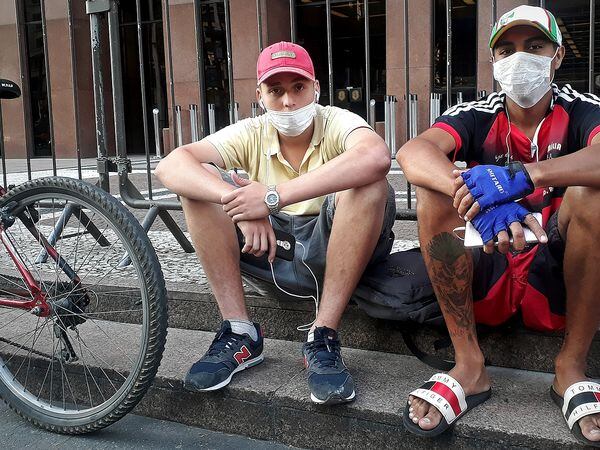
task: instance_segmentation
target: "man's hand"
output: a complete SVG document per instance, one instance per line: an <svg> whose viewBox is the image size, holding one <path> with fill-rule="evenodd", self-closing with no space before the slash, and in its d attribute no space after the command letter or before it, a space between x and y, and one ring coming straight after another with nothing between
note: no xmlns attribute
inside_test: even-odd
<svg viewBox="0 0 600 450"><path fill-rule="evenodd" d="M264 201L264 198L267 191L267 187L260 183L242 178L234 173L232 176L234 182L240 187L222 196L221 201L224 210L232 219L234 223L265 218L269 215L269 210Z"/></svg>
<svg viewBox="0 0 600 450"><path fill-rule="evenodd" d="M491 165L479 165L463 172L457 171L453 172L456 177L455 184L454 206L458 211L459 215L467 220L473 217L481 210L485 210L493 206L511 202L526 196L534 191L534 186L528 173L522 163L517 161L510 163L507 167Z"/></svg>
<svg viewBox="0 0 600 450"><path fill-rule="evenodd" d="M259 257L268 252L268 261L272 263L274 260L276 252L276 238L272 226L267 218L263 218L256 220L243 220L236 223L244 237L245 244L242 248L242 253L248 253L253 255Z"/></svg>
<svg viewBox="0 0 600 450"><path fill-rule="evenodd" d="M496 235L498 239L498 250L502 253L507 253L510 247L510 242L508 232L509 228L513 239L512 247L517 251L523 250L526 244L523 229L521 223L525 223L536 236L540 243L547 243L547 238L546 233L538 222L531 213L517 203L509 203L491 207L479 213L472 219L472 223L480 234L484 243L484 252L491 254L494 250L494 243L493 239Z"/></svg>

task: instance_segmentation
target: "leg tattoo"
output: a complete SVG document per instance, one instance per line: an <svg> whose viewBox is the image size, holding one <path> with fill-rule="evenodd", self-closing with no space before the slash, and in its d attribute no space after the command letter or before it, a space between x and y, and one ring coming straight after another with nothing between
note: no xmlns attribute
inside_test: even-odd
<svg viewBox="0 0 600 450"><path fill-rule="evenodd" d="M443 232L433 237L427 247L426 256L428 263L429 274L437 297L446 319L447 324L452 333L475 341L475 332L472 295L472 284L473 264L471 256L467 254L461 242L449 232ZM448 320L454 321L454 327Z"/></svg>

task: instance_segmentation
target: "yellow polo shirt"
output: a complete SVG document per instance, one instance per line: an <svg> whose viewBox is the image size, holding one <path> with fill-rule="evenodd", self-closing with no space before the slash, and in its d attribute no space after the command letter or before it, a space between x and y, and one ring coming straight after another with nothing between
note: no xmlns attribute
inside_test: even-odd
<svg viewBox="0 0 600 450"><path fill-rule="evenodd" d="M347 110L336 107L316 105L315 125L310 145L305 154L298 171L294 170L281 154L277 132L264 115L254 118L245 119L218 131L206 138L219 152L225 164L225 169L239 168L248 173L250 179L266 185L278 185L319 167L345 151L345 140L352 131L358 128L370 128L367 122L359 116ZM287 206L281 211L291 215L318 215L325 197L319 197Z"/></svg>

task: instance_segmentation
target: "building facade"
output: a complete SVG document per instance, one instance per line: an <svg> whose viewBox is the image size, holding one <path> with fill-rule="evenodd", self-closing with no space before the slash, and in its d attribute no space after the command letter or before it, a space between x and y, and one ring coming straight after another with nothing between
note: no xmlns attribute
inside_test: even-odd
<svg viewBox="0 0 600 450"><path fill-rule="evenodd" d="M566 58L554 81L569 84L581 91L600 93L600 8L591 0L165 0L113 0L119 12L118 28L127 153L156 152L155 127L164 152L256 112L255 97L256 81L255 62L261 49L279 40L292 40L306 47L312 56L321 88L321 103L348 108L370 121L383 136L386 118L385 99L394 96L395 120L388 119L388 128L395 130L397 148L412 134L425 130L429 126L432 114L460 101L468 101L495 89L487 40L493 23L503 13L519 4L543 5L555 14L564 37ZM23 97L1 103L5 156L9 158L42 158L54 155L58 158L93 157L97 155L90 18L85 7L107 4L109 0L3 0L0 4L0 76L22 85ZM106 17L101 17L98 44L102 52L99 61L102 68L109 154L114 154L114 131L112 116L111 61ZM407 92L416 96L411 127ZM436 110L430 102L433 94L439 104Z"/></svg>

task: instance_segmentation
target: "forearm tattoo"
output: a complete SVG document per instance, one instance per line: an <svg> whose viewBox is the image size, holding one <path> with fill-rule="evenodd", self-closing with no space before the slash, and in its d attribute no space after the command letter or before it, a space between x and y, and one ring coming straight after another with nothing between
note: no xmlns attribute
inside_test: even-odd
<svg viewBox="0 0 600 450"><path fill-rule="evenodd" d="M475 329L472 296L472 283L473 265L472 258L466 252L461 242L449 232L443 232L433 237L428 245L425 257L428 261L428 271L439 303L445 315L448 328L451 333L466 337L471 340L475 340Z"/></svg>

